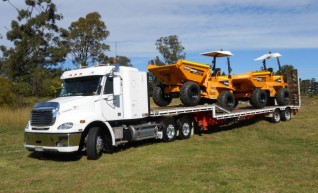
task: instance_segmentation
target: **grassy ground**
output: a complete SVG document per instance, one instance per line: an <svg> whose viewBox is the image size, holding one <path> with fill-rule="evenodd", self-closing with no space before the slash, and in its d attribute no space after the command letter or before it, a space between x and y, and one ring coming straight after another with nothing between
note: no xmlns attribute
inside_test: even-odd
<svg viewBox="0 0 318 193"><path fill-rule="evenodd" d="M87 161L86 156L64 155L58 155L44 156L26 151L22 148L23 140L23 129L29 116L30 109L10 110L0 108L0 192L245 192L269 192L273 193L290 192L318 192L318 132L317 128L318 106L318 98L311 98L305 97L299 113L290 121L273 124L263 120L259 120L252 123L233 127L216 128L200 135L195 135L188 140L180 140L170 143L163 143L155 141L149 141L142 143L135 143L120 149L112 154L105 154L98 161Z"/></svg>

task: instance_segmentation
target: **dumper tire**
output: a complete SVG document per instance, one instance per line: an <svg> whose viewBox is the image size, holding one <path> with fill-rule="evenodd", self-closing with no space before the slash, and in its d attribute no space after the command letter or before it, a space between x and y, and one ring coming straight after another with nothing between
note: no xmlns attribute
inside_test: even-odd
<svg viewBox="0 0 318 193"><path fill-rule="evenodd" d="M255 89L252 93L252 95L250 99L250 102L253 107L257 109L259 109L264 108L267 104L268 96L266 92L262 89Z"/></svg>
<svg viewBox="0 0 318 193"><path fill-rule="evenodd" d="M161 87L157 87L157 86L153 88L153 100L156 105L162 107L167 106L171 103L172 99L171 97L167 97L164 93L164 88Z"/></svg>
<svg viewBox="0 0 318 193"><path fill-rule="evenodd" d="M102 155L104 146L105 139L100 128L98 127L93 127L89 130L87 140L87 159L90 160L95 160L99 159Z"/></svg>
<svg viewBox="0 0 318 193"><path fill-rule="evenodd" d="M190 81L182 85L180 92L180 99L183 105L184 104L186 106L194 106L198 105L201 99L201 92L200 87L197 83Z"/></svg>
<svg viewBox="0 0 318 193"><path fill-rule="evenodd" d="M283 88L279 89L276 93L276 100L278 105L283 106L288 105L290 101L291 95L290 90L286 88Z"/></svg>
<svg viewBox="0 0 318 193"><path fill-rule="evenodd" d="M228 110L233 110L235 107L236 102L234 94L229 91L222 91L219 95L217 99L217 105L218 105Z"/></svg>

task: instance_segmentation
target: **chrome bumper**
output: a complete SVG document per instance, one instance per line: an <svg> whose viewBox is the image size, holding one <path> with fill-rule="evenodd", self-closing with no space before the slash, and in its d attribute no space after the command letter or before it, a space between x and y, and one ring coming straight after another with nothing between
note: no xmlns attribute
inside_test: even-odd
<svg viewBox="0 0 318 193"><path fill-rule="evenodd" d="M55 134L47 133L33 133L25 132L24 139L24 147L29 150L34 151L47 151L68 152L72 152L77 151L80 143L82 133L73 133L59 134L53 133Z"/></svg>

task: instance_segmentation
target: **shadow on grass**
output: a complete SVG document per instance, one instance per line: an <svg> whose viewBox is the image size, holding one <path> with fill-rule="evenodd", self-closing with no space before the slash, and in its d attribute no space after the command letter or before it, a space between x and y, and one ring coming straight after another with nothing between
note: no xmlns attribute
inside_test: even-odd
<svg viewBox="0 0 318 193"><path fill-rule="evenodd" d="M61 153L43 152L31 152L28 157L35 159L42 160L60 161L61 162L76 161L80 160L83 156L83 153L79 152L73 153Z"/></svg>
<svg viewBox="0 0 318 193"><path fill-rule="evenodd" d="M226 131L237 129L239 129L246 126L252 125L258 122L265 120L267 120L263 118L265 117L256 117L254 118L249 120L239 121L230 121L221 125L216 125L208 127L208 130L200 130L200 128L195 128L195 132L194 133L200 136L200 135L205 134L211 134Z"/></svg>

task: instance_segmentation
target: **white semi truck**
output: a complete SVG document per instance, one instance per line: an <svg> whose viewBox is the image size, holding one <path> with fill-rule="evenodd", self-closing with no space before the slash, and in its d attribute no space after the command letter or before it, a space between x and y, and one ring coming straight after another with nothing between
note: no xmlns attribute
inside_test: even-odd
<svg viewBox="0 0 318 193"><path fill-rule="evenodd" d="M259 115L271 117L272 122L278 122L282 120L289 120L298 110L300 106L298 78L295 72L292 85L296 83L293 104L282 106L268 106L263 109L241 108L229 111L216 105L202 105L191 107L177 106L150 108L148 89L148 72L141 72L132 67L98 66L93 67L66 71L61 77L63 84L59 97L46 102L37 103L32 110L30 119L25 129L24 147L30 151L51 152L71 152L86 151L88 159L94 160L99 158L103 152L111 151L113 147L133 141L138 141L146 139L160 139L166 142L174 141L177 137L184 140L192 136L194 127L204 129L212 125L217 125L229 120L247 120Z"/></svg>

